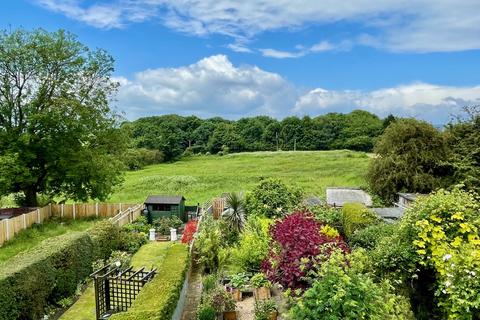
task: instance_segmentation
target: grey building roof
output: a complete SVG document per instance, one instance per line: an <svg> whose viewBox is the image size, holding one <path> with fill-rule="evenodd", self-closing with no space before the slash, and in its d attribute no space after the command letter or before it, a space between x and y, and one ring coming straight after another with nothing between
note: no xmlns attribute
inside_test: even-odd
<svg viewBox="0 0 480 320"><path fill-rule="evenodd" d="M405 209L401 207L390 207L386 208L372 208L373 211L381 218L387 221L396 220L400 219L403 216Z"/></svg>
<svg viewBox="0 0 480 320"><path fill-rule="evenodd" d="M321 199L315 196L310 196L303 200L303 205L310 206L323 205L325 202Z"/></svg>
<svg viewBox="0 0 480 320"><path fill-rule="evenodd" d="M367 206L372 206L372 200L370 195L364 191L360 189L356 188L334 187L328 187L326 190L326 194L327 204L331 206L338 206L340 207L347 203L362 203Z"/></svg>
<svg viewBox="0 0 480 320"><path fill-rule="evenodd" d="M399 197L402 197L406 199L411 201L415 201L417 197L422 195L423 194L413 193L398 193Z"/></svg>
<svg viewBox="0 0 480 320"><path fill-rule="evenodd" d="M144 203L147 204L180 204L181 201L186 199L183 196L179 195L151 195L149 196L148 196Z"/></svg>

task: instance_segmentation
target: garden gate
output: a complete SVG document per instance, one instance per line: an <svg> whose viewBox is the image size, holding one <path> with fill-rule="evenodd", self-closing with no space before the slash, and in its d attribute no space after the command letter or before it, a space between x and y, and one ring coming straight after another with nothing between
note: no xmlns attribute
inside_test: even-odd
<svg viewBox="0 0 480 320"><path fill-rule="evenodd" d="M96 320L108 319L114 313L127 311L143 286L154 277L156 273L156 269L149 271L145 271L145 266L135 272L131 267L123 271L117 267L108 265L90 275L94 280L96 311Z"/></svg>

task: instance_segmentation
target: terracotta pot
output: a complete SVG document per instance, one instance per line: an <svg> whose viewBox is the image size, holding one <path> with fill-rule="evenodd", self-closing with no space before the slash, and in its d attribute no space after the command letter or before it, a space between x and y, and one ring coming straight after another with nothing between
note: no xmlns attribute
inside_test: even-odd
<svg viewBox="0 0 480 320"><path fill-rule="evenodd" d="M268 315L268 320L277 320L278 314L279 313L275 311L273 312Z"/></svg>
<svg viewBox="0 0 480 320"><path fill-rule="evenodd" d="M237 320L237 312L235 311L227 311L223 312L223 320Z"/></svg>
<svg viewBox="0 0 480 320"><path fill-rule="evenodd" d="M239 289L235 288L232 288L231 294L232 294L233 299L237 302L242 301L242 293Z"/></svg>
<svg viewBox="0 0 480 320"><path fill-rule="evenodd" d="M257 300L265 300L270 298L271 296L270 288L266 287L262 287L258 288L255 288L254 291L254 295Z"/></svg>

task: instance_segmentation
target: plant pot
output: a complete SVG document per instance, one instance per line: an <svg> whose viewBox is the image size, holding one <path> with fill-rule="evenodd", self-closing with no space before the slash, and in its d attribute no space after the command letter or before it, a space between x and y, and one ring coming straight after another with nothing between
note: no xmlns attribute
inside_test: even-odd
<svg viewBox="0 0 480 320"><path fill-rule="evenodd" d="M237 320L237 312L235 311L224 311L223 314L223 320Z"/></svg>
<svg viewBox="0 0 480 320"><path fill-rule="evenodd" d="M278 314L278 312L276 311L269 313L267 317L268 320L277 320Z"/></svg>
<svg viewBox="0 0 480 320"><path fill-rule="evenodd" d="M265 300L270 298L271 296L270 288L266 287L262 287L258 288L255 288L254 291L254 295L257 300Z"/></svg>
<svg viewBox="0 0 480 320"><path fill-rule="evenodd" d="M232 290L231 292L233 299L237 302L242 301L242 291L241 293L240 289L234 288L230 289Z"/></svg>

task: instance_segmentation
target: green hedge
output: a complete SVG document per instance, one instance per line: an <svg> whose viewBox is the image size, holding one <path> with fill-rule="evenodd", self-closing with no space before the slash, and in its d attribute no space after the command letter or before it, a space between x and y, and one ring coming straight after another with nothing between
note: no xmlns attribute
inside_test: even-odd
<svg viewBox="0 0 480 320"><path fill-rule="evenodd" d="M345 235L348 239L358 230L362 229L370 225L376 224L379 220L375 213L368 209L367 207L360 203L348 203L343 206L342 211L342 222L343 228Z"/></svg>
<svg viewBox="0 0 480 320"><path fill-rule="evenodd" d="M162 320L171 319L176 307L180 294L188 267L188 249L185 245L179 244L175 244L169 249L161 267L157 269L157 274L152 281L143 288L129 310L126 312L113 315L110 320L144 320L157 319Z"/></svg>
<svg viewBox="0 0 480 320"><path fill-rule="evenodd" d="M90 230L83 232L76 232L50 238L42 242L30 250L19 254L0 264L0 320L25 319L40 319L44 314L45 308L49 305L53 305L63 298L71 296L75 293L77 287L92 271L91 266L93 261L99 258L108 257L118 244L120 239L118 228L107 221L96 223Z"/></svg>

